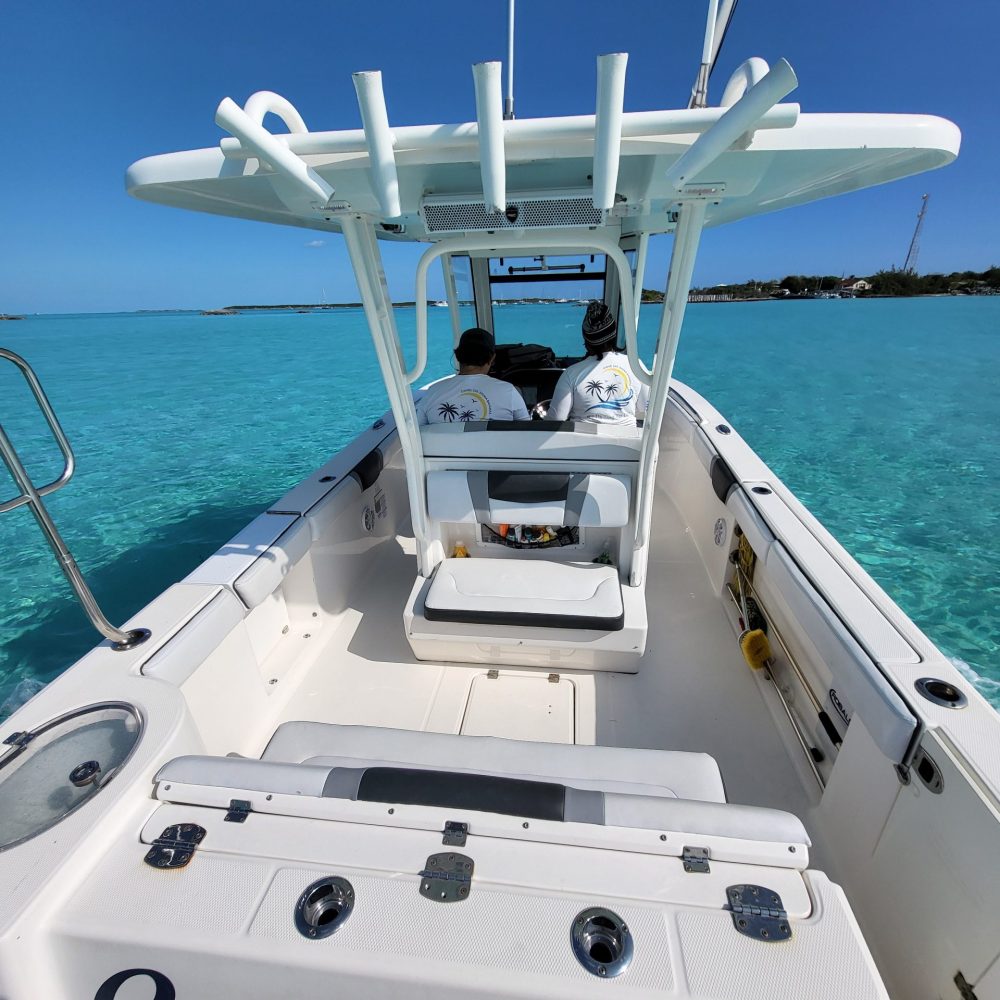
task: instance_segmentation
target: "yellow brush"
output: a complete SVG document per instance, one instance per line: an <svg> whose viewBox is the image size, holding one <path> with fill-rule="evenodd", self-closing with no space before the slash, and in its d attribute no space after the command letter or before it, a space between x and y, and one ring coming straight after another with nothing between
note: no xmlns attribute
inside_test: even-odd
<svg viewBox="0 0 1000 1000"><path fill-rule="evenodd" d="M763 669L771 659L771 651L769 641L762 629L747 629L740 635L739 644L747 664L754 669Z"/></svg>

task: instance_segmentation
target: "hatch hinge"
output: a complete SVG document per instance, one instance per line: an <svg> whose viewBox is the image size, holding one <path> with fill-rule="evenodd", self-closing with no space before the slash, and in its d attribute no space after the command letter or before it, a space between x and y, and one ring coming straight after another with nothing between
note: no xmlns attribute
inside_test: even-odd
<svg viewBox="0 0 1000 1000"><path fill-rule="evenodd" d="M734 924L738 932L758 940L774 942L787 940L792 937L791 925L779 894L768 888L751 884L741 884L727 887L727 907L732 913Z"/></svg>
<svg viewBox="0 0 1000 1000"><path fill-rule="evenodd" d="M961 1000L978 1000L977 996L972 986L966 980L962 972L958 971L954 978L954 982L960 994Z"/></svg>
<svg viewBox="0 0 1000 1000"><path fill-rule="evenodd" d="M144 859L145 863L155 868L163 870L183 868L189 863L197 847L206 835L206 829L190 822L166 827L160 836L154 840Z"/></svg>
<svg viewBox="0 0 1000 1000"><path fill-rule="evenodd" d="M34 739L36 734L28 731L21 731L13 733L3 740L3 745L18 747L24 747Z"/></svg>
<svg viewBox="0 0 1000 1000"><path fill-rule="evenodd" d="M469 896L474 868L474 860L460 853L440 853L429 856L424 869L420 873L420 894L426 898L440 902L462 901Z"/></svg>
<svg viewBox="0 0 1000 1000"><path fill-rule="evenodd" d="M228 810L224 818L225 822L243 823L252 811L252 805L249 800L231 799Z"/></svg>
<svg viewBox="0 0 1000 1000"><path fill-rule="evenodd" d="M467 822L451 821L446 821L443 830L442 844L446 846L463 847L466 843L469 830L469 826Z"/></svg>
<svg viewBox="0 0 1000 1000"><path fill-rule="evenodd" d="M682 859L684 870L689 873L710 873L710 849L706 847L700 847L684 846L682 852Z"/></svg>

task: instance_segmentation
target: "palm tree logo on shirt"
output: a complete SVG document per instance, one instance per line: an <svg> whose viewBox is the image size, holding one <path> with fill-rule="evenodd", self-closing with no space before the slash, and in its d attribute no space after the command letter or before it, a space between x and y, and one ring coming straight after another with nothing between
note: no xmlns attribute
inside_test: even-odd
<svg viewBox="0 0 1000 1000"><path fill-rule="evenodd" d="M453 422L459 413L457 406L450 402L443 402L438 408L438 413L445 422Z"/></svg>
<svg viewBox="0 0 1000 1000"><path fill-rule="evenodd" d="M614 399L622 391L622 387L613 377L605 384L599 380L593 379L584 385L585 391L591 396L596 394L598 398L602 403L606 403Z"/></svg>
<svg viewBox="0 0 1000 1000"><path fill-rule="evenodd" d="M471 409L464 409L459 413L458 419L463 422L468 422L476 419L475 415Z"/></svg>
<svg viewBox="0 0 1000 1000"><path fill-rule="evenodd" d="M609 376L607 384L595 378L585 384L584 388L588 395L596 395L599 401L587 407L588 411L601 409L620 412L624 410L634 397L634 392L630 389L631 383L628 375L622 368L612 367L605 370L605 374Z"/></svg>

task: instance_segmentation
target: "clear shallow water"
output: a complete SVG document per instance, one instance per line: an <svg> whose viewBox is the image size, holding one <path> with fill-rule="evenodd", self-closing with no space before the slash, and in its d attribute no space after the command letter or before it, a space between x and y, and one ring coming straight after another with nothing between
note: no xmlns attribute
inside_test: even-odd
<svg viewBox="0 0 1000 1000"><path fill-rule="evenodd" d="M1000 299L825 301L692 305L688 310L676 374L712 401L802 500L946 654L956 659L994 704L1000 706L998 512L1000 505L1000 399L994 389L1000 363ZM25 356L38 372L77 454L78 471L70 485L50 498L50 510L110 620L122 622L211 553L267 505L337 451L388 406L360 309L315 314L264 314L232 317L132 314L39 317L0 326L0 343ZM0 719L97 641L66 585L30 514L22 509L0 517ZM12 367L0 366L0 418L39 483L58 474L58 453ZM548 342L559 352L577 351L582 309L568 305L508 306L496 312L499 339ZM430 374L446 371L450 335L446 310L431 310ZM401 310L397 316L405 342L412 341L413 311ZM0 470L0 500L16 492L5 470ZM649 308L641 328L647 343L656 317Z"/></svg>

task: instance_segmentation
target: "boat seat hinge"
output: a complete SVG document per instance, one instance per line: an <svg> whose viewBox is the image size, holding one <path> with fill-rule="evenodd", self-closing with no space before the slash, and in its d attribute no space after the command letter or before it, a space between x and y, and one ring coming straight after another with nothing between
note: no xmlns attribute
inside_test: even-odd
<svg viewBox="0 0 1000 1000"><path fill-rule="evenodd" d="M224 818L225 822L243 823L252 811L252 805L249 800L231 799L228 810Z"/></svg>
<svg viewBox="0 0 1000 1000"><path fill-rule="evenodd" d="M727 887L727 907L732 913L734 924L738 932L758 940L773 942L788 940L792 937L791 925L779 894L765 887L749 884L742 884Z"/></svg>
<svg viewBox="0 0 1000 1000"><path fill-rule="evenodd" d="M710 873L710 849L706 847L700 847L684 846L681 857L685 872L692 873Z"/></svg>
<svg viewBox="0 0 1000 1000"><path fill-rule="evenodd" d="M33 740L36 734L28 731L19 731L13 733L2 741L3 745L11 746L20 748L25 746Z"/></svg>
<svg viewBox="0 0 1000 1000"><path fill-rule="evenodd" d="M190 822L166 827L160 836L154 840L143 860L152 867L163 870L167 870L183 868L190 862L197 847L206 835L206 829Z"/></svg>
<svg viewBox="0 0 1000 1000"><path fill-rule="evenodd" d="M420 894L426 898L439 902L461 901L469 897L474 866L473 859L458 853L440 853L428 856L424 870L419 872L420 882Z"/></svg>

